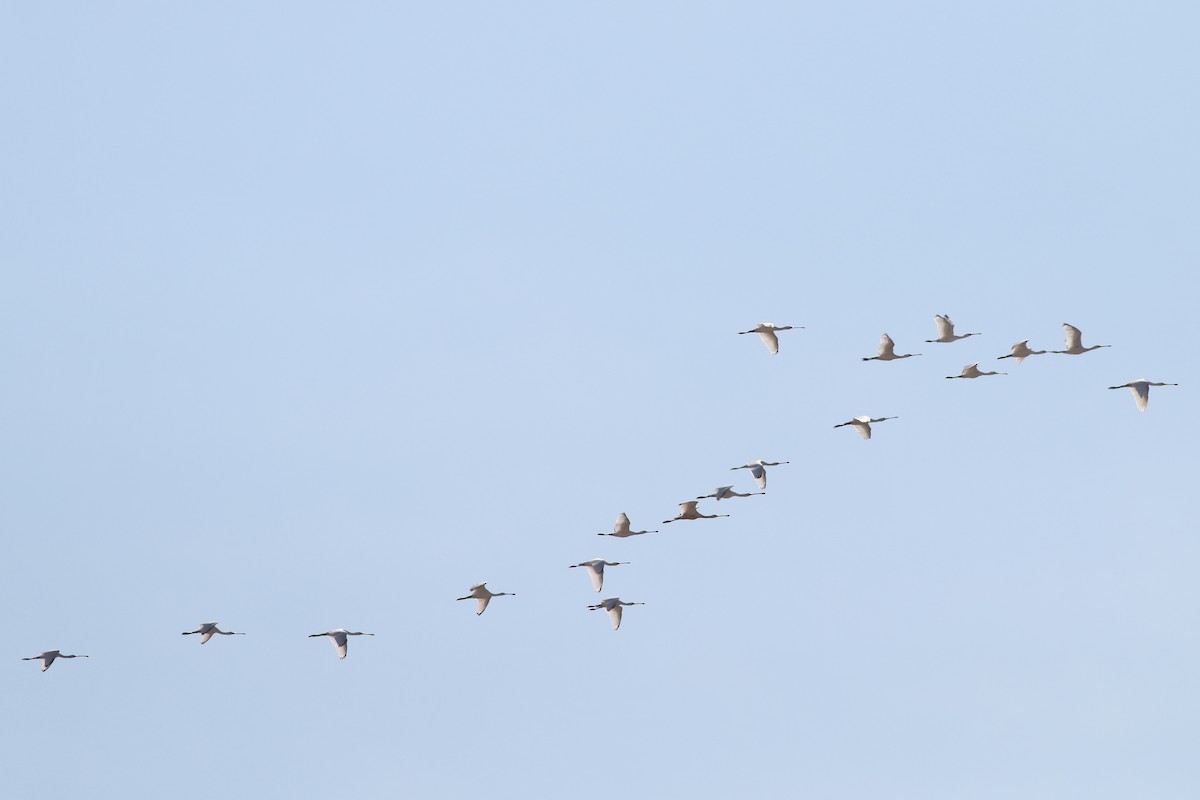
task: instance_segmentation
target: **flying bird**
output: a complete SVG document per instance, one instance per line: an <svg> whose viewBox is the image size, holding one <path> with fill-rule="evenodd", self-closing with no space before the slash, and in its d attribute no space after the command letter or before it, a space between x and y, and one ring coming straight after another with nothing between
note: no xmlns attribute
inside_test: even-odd
<svg viewBox="0 0 1200 800"><path fill-rule="evenodd" d="M998 357L997 360L1012 358L1016 359L1015 363L1019 364L1026 358L1033 355L1045 354L1048 351L1039 351L1031 350L1028 346L1028 340L1023 340L1016 343L1012 346L1010 354Z"/></svg>
<svg viewBox="0 0 1200 800"><path fill-rule="evenodd" d="M569 568L584 567L589 573L594 590L598 592L602 590L605 566L627 565L631 562L608 562L603 559L595 559L570 566Z"/></svg>
<svg viewBox="0 0 1200 800"><path fill-rule="evenodd" d="M969 333L958 335L954 334L954 322L950 319L948 315L935 315L935 320L938 336L932 340L924 340L928 343L948 343L976 335L981 335L978 333Z"/></svg>
<svg viewBox="0 0 1200 800"><path fill-rule="evenodd" d="M605 536L603 535L625 538L632 536L659 532L657 531L632 531L630 521L626 513L623 512L617 517L613 533L598 533L597 535Z"/></svg>
<svg viewBox="0 0 1200 800"><path fill-rule="evenodd" d="M964 367L961 374L956 376L944 376L948 379L962 378L971 379L977 378L982 376L999 375L1005 375L1008 373L998 372L983 372L978 369L978 363L973 363Z"/></svg>
<svg viewBox="0 0 1200 800"><path fill-rule="evenodd" d="M803 326L777 326L772 323L764 322L759 324L751 330L738 332L739 335L757 333L771 354L778 354L778 340L776 334L777 331L781 331L795 329L803 329Z"/></svg>
<svg viewBox="0 0 1200 800"><path fill-rule="evenodd" d="M486 588L486 582L470 587L468 596L457 598L455 600L462 600L475 599L477 602L477 616L483 614L492 598L499 596L515 596L515 593L510 593L504 592L496 593L492 592Z"/></svg>
<svg viewBox="0 0 1200 800"><path fill-rule="evenodd" d="M1111 345L1094 345L1090 347L1082 346L1081 330L1067 323L1063 323L1062 326L1066 334L1066 349L1061 351L1051 351L1049 352L1060 354L1080 355L1095 349L1106 347L1111 347Z"/></svg>
<svg viewBox="0 0 1200 800"><path fill-rule="evenodd" d="M718 487L711 494L703 496L698 496L696 500L714 498L718 501L735 497L746 497L756 495L765 495L765 492L739 493L733 490L731 485Z"/></svg>
<svg viewBox="0 0 1200 800"><path fill-rule="evenodd" d="M878 355L873 357L865 357L861 360L868 361L873 360L888 361L923 355L921 354L895 354L895 343L888 334L884 333L880 338Z"/></svg>
<svg viewBox="0 0 1200 800"><path fill-rule="evenodd" d="M197 630L189 632L183 632L182 635L186 635L201 634L200 645L206 644L214 634L227 635L246 635L243 633L222 631L217 628L218 622L207 622L201 624Z"/></svg>
<svg viewBox="0 0 1200 800"><path fill-rule="evenodd" d="M664 520L662 524L668 524L675 521L686 520L707 519L721 517L728 517L728 514L716 515L704 515L697 510L698 501L694 500L685 502L679 504L680 511L680 515L670 520Z"/></svg>
<svg viewBox="0 0 1200 800"><path fill-rule="evenodd" d="M54 661L58 658L70 659L79 658L87 658L90 656L84 655L74 655L62 654L59 650L44 651L37 656L20 659L25 661L36 660L41 660L43 663L42 672L48 670Z"/></svg>
<svg viewBox="0 0 1200 800"><path fill-rule="evenodd" d="M765 490L766 486L766 472L765 467L770 466L774 466L791 463L787 461L783 462L768 462L760 459L738 467L730 468L731 470L742 469L750 469L753 477L754 477L759 488Z"/></svg>
<svg viewBox="0 0 1200 800"><path fill-rule="evenodd" d="M308 638L329 637L338 655L339 659L345 659L348 651L348 641L347 637L365 635L372 636L376 635L372 633L351 632L343 628L337 628L324 633L311 634Z"/></svg>
<svg viewBox="0 0 1200 800"><path fill-rule="evenodd" d="M1152 386L1178 386L1178 383L1171 383L1151 382L1144 378L1140 378L1136 380L1122 385L1107 387L1113 389L1129 388L1134 396L1138 410L1144 412L1147 406L1149 397L1149 388Z"/></svg>
<svg viewBox="0 0 1200 800"><path fill-rule="evenodd" d="M603 609L608 612L612 623L613 630L617 630L620 626L622 618L622 606L642 605L645 603L639 602L625 602L615 597L606 599L597 604L587 606L589 610L598 610Z"/></svg>
<svg viewBox="0 0 1200 800"><path fill-rule="evenodd" d="M864 440L869 440L872 434L870 424L898 418L894 417L872 418L868 416L857 416L846 422L833 426L835 429L840 427L849 426L853 426Z"/></svg>

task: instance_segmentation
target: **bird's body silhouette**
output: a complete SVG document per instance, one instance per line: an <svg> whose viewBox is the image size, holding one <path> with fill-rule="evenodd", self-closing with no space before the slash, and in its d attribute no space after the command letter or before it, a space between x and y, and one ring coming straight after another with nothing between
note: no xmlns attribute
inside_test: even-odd
<svg viewBox="0 0 1200 800"><path fill-rule="evenodd" d="M1152 386L1178 386L1178 383L1171 383L1151 382L1144 378L1140 378L1122 385L1108 387L1108 389L1114 389L1129 388L1134 396L1138 410L1144 412L1147 407L1149 396L1149 388Z"/></svg>
<svg viewBox="0 0 1200 800"><path fill-rule="evenodd" d="M651 533L656 533L659 531L632 531L629 518L626 513L622 512L617 518L613 533L599 533L596 535L607 536L612 536L620 538L624 538Z"/></svg>
<svg viewBox="0 0 1200 800"><path fill-rule="evenodd" d="M1066 335L1065 341L1066 349L1059 351L1049 351L1058 354L1080 355L1093 350L1112 346L1110 345L1094 345L1090 347L1084 347L1082 344L1082 335L1080 329L1064 322L1062 325Z"/></svg>
<svg viewBox="0 0 1200 800"><path fill-rule="evenodd" d="M870 423L876 423L897 418L899 417L891 417L873 418L864 415L853 418L846 422L833 426L835 429L840 427L849 426L853 426L864 440L870 440L872 433Z"/></svg>
<svg viewBox="0 0 1200 800"><path fill-rule="evenodd" d="M613 630L617 630L620 626L622 619L622 606L642 605L642 602L626 602L622 601L618 598L614 597L603 600L599 603L587 606L589 610L606 610L609 614Z"/></svg>
<svg viewBox="0 0 1200 800"><path fill-rule="evenodd" d="M515 596L515 593L502 592L494 593L487 589L486 582L484 582L470 587L468 595L455 599L460 600L476 599L477 605L477 616L482 615L488 606L491 598L501 596Z"/></svg>
<svg viewBox="0 0 1200 800"><path fill-rule="evenodd" d="M787 461L781 462L769 462L759 459L738 467L730 468L731 470L744 469L750 469L759 489L765 490L766 486L766 466L776 466L791 463Z"/></svg>
<svg viewBox="0 0 1200 800"><path fill-rule="evenodd" d="M84 658L90 657L86 655L76 655L64 654L57 650L45 651L33 657L23 658L21 660L28 661L41 660L43 663L42 672L47 671L57 658L61 658L65 659Z"/></svg>
<svg viewBox="0 0 1200 800"><path fill-rule="evenodd" d="M888 334L884 333L881 338L879 344L878 354L873 357L865 357L861 359L864 361L876 360L883 361L892 361L921 355L923 354L895 354L895 343Z"/></svg>
<svg viewBox="0 0 1200 800"><path fill-rule="evenodd" d="M677 521L686 520L707 519L730 516L728 514L716 515L704 515L697 510L698 501L694 500L684 502L679 504L680 514L676 517L672 519L663 521L663 524L667 524Z"/></svg>
<svg viewBox="0 0 1200 800"><path fill-rule="evenodd" d="M962 378L967 379L972 379L985 376L998 375L1005 375L1008 373L998 372L987 372L978 370L978 363L973 363L964 367L961 374L954 376L944 376L948 379Z"/></svg>
<svg viewBox="0 0 1200 800"><path fill-rule="evenodd" d="M339 659L345 659L348 652L348 637L365 635L370 636L376 635L372 633L352 632L342 628L338 628L323 633L311 634L308 638L328 637L333 644L338 655Z"/></svg>
<svg viewBox="0 0 1200 800"><path fill-rule="evenodd" d="M225 636L234 635L246 635L243 633L222 631L217 628L218 622L207 622L200 625L197 630L189 632L183 632L182 635L192 635L197 634L201 635L200 642L201 645L207 643L212 636L217 634Z"/></svg>
<svg viewBox="0 0 1200 800"><path fill-rule="evenodd" d="M745 331L738 332L740 335L757 333L771 354L778 354L779 347L776 332L780 331L796 329L803 329L803 326L777 326L772 323L764 322L758 324L755 328Z"/></svg>
<svg viewBox="0 0 1200 800"><path fill-rule="evenodd" d="M1028 346L1028 340L1023 340L1016 343L1012 346L1010 354L998 357L997 360L1001 360L1009 358L1015 359L1015 363L1019 364L1026 358L1035 355L1044 354L1048 351L1041 351L1031 350Z"/></svg>
<svg viewBox="0 0 1200 800"><path fill-rule="evenodd" d="M972 336L981 335L977 333L955 334L954 330L955 324L947 315L935 315L935 322L938 334L937 338L930 340L924 340L928 343L949 343Z"/></svg>
<svg viewBox="0 0 1200 800"><path fill-rule="evenodd" d="M570 566L569 568L585 568L589 575L594 589L597 593L602 590L605 568L607 566L626 565L631 562L607 562L606 560L597 558Z"/></svg>

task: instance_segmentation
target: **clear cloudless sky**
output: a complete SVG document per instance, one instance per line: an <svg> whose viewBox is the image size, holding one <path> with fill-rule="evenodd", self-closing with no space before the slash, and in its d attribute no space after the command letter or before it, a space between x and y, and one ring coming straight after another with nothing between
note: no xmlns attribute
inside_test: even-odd
<svg viewBox="0 0 1200 800"><path fill-rule="evenodd" d="M0 530L4 534L0 659L0 795L15 797L50 788L75 797L815 797L841 800L1196 798L1200 603L1195 505L1196 305L1200 10L1187 2L915 2L7 3L0 15ZM732 517L661 526L681 501L751 477L728 469L757 457L775 461L766 496L700 505ZM996 362L1015 341L1061 349L1065 321L1108 350ZM570 564L598 556L619 562L599 596ZM761 320L793 325L776 357L743 331ZM340 626L378 634L352 639L346 661L308 634ZM636 602L617 632L586 604L615 595ZM1183 384L1154 390L1145 414L1116 385L1140 377ZM483 616L455 599L480 580L503 592ZM834 425L860 414L896 416L867 441ZM210 619L249 635L200 643L179 633ZM930 345L938 312L982 336ZM917 359L866 364L884 330ZM22 658L52 648L91 655L41 672ZM599 539L622 510L656 536ZM946 382L971 361L1008 376Z"/></svg>

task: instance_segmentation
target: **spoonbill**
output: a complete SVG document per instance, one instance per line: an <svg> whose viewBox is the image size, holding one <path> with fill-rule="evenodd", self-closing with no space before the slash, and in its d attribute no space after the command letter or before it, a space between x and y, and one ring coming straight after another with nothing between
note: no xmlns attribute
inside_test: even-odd
<svg viewBox="0 0 1200 800"><path fill-rule="evenodd" d="M772 355L778 354L778 340L776 334L777 331L781 331L795 329L803 329L803 326L777 326L773 323L763 322L751 330L738 332L740 335L757 333Z"/></svg>
<svg viewBox="0 0 1200 800"><path fill-rule="evenodd" d="M728 517L728 514L716 515L704 515L697 510L698 501L694 500L685 502L679 504L680 511L680 515L670 520L664 520L662 524L668 524L675 521L686 520L707 519L721 517Z"/></svg>
<svg viewBox="0 0 1200 800"><path fill-rule="evenodd" d="M738 467L730 468L731 470L742 469L750 469L753 477L754 477L759 488L765 490L766 486L766 472L765 467L770 466L774 466L791 463L787 461L781 462L768 462L760 459Z"/></svg>
<svg viewBox="0 0 1200 800"><path fill-rule="evenodd" d="M603 535L625 538L632 536L659 532L657 531L632 531L630 521L626 513L623 512L617 517L613 533L598 533L597 535L605 536Z"/></svg>
<svg viewBox="0 0 1200 800"><path fill-rule="evenodd" d="M894 350L895 346L894 342L888 334L884 333L880 339L879 346L878 355L874 357L865 357L861 359L864 361L876 360L885 361L889 361L923 355L921 354L896 354Z"/></svg>
<svg viewBox="0 0 1200 800"><path fill-rule="evenodd" d="M183 632L182 635L186 635L201 634L200 645L206 644L214 634L227 635L246 635L243 633L222 631L217 628L218 622L207 622L201 624L197 630L189 632Z"/></svg>
<svg viewBox="0 0 1200 800"><path fill-rule="evenodd" d="M961 374L956 376L944 376L948 379L962 378L973 379L983 376L998 375L1005 375L1008 373L998 372L983 372L978 369L978 363L973 363L964 367Z"/></svg>
<svg viewBox="0 0 1200 800"><path fill-rule="evenodd" d="M613 630L617 630L620 626L622 618L622 607L626 606L641 605L646 604L641 602L625 602L616 597L603 600L600 603L588 606L588 610L598 610L603 609L608 612L612 623Z"/></svg>
<svg viewBox="0 0 1200 800"><path fill-rule="evenodd" d="M872 434L870 424L898 418L894 417L872 418L865 415L856 417L844 423L833 426L835 429L840 427L849 426L853 426L864 440L869 440Z"/></svg>
<svg viewBox="0 0 1200 800"><path fill-rule="evenodd" d="M1079 355L1095 349L1106 347L1111 347L1111 345L1094 345L1090 347L1085 347L1082 345L1081 330L1067 323L1063 323L1062 326L1066 334L1066 349L1061 351L1050 351L1053 353L1062 354Z"/></svg>
<svg viewBox="0 0 1200 800"><path fill-rule="evenodd" d="M20 659L25 661L36 660L41 660L43 663L42 672L48 670L54 661L58 658L70 659L79 658L87 658L90 656L84 655L74 655L62 654L59 650L44 651L37 656Z"/></svg>
<svg viewBox="0 0 1200 800"><path fill-rule="evenodd" d="M604 577L605 566L627 565L631 562L607 562L606 560L597 558L577 564L568 566L572 568L582 567L586 569L590 576L593 587L596 592L601 591Z"/></svg>
<svg viewBox="0 0 1200 800"><path fill-rule="evenodd" d="M1026 358L1033 355L1044 354L1048 351L1039 351L1031 350L1028 346L1028 340L1023 340L1016 343L1012 346L1010 354L998 357L997 360L1012 358L1016 359L1015 363L1019 364Z"/></svg>
<svg viewBox="0 0 1200 800"><path fill-rule="evenodd" d="M733 491L732 486L718 486L712 494L697 497L696 500L714 498L718 501L725 499L736 497L746 497L756 495L765 495L765 492L740 493Z"/></svg>
<svg viewBox="0 0 1200 800"><path fill-rule="evenodd" d="M1144 412L1148 404L1149 390L1150 386L1178 386L1178 383L1171 383L1151 382L1144 378L1140 378L1136 380L1122 385L1107 387L1113 389L1129 388L1134 396L1138 410Z"/></svg>
<svg viewBox="0 0 1200 800"><path fill-rule="evenodd" d="M515 596L515 593L510 593L504 592L496 593L492 592L486 588L486 582L484 582L470 587L468 596L457 598L455 600L462 600L475 599L477 602L477 616L482 614L486 609L492 597L501 596Z"/></svg>
<svg viewBox="0 0 1200 800"><path fill-rule="evenodd" d="M348 641L347 637L364 635L375 636L373 633L352 632L342 628L338 628L326 632L309 635L308 638L329 637L338 655L339 659L345 659L348 651Z"/></svg>
<svg viewBox="0 0 1200 800"><path fill-rule="evenodd" d="M935 321L938 334L937 338L930 340L924 340L928 343L949 343L972 336L982 334L976 333L969 333L958 335L954 334L954 322L950 319L948 315L935 315Z"/></svg>

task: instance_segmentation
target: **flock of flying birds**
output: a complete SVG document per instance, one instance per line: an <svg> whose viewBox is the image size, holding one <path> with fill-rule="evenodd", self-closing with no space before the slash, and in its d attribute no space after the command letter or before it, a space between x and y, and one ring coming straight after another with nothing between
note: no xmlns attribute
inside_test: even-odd
<svg viewBox="0 0 1200 800"><path fill-rule="evenodd" d="M766 468L790 463L767 461L760 459L731 469L749 469L760 491L739 493L730 485L717 487L714 492L679 504L679 515L661 524L730 516L726 514L702 514L698 508L699 501L707 499L723 500L765 494L767 478ZM1018 364L1028 357L1050 353L1056 354L1079 355L1112 345L1083 346L1081 330L1063 322L1066 338L1064 350L1030 350L1027 339L1014 343L1009 354L997 357L997 361L1012 358ZM765 322L738 334L757 334L773 356L780 352L777 332L803 328L803 326L780 326ZM602 591L606 567L629 564L597 558L568 566L585 569L595 592ZM1150 387L1178 385L1139 378L1108 389L1129 388L1133 394L1138 411L1146 411ZM640 602L626 602L616 596L588 606L588 610L606 610L614 631L620 627L624 607L645 604ZM937 337L924 342L946 344L980 334L975 332L956 335L954 322L946 315L935 315ZM516 595L508 592L491 592L485 582L470 587L468 594L456 600L476 600L476 616L483 614L493 597ZM348 651L348 637L375 635L338 628L326 632L311 634L309 638L329 637L340 659L345 659ZM885 332L881 337L877 356L863 357L862 361L893 361L923 355L918 353L897 354L891 337ZM898 418L859 416L832 427L853 426L863 439L871 439L871 424ZM229 636L246 634L219 630L217 622L207 622L181 635L199 635L202 646L215 635ZM622 512L617 518L613 532L596 535L625 538L659 531L633 531L628 515ZM88 658L90 656L65 654L58 650L50 650L21 660L41 661L43 673L58 659ZM980 370L977 362L965 366L959 375L944 376L948 379L971 379L1008 373Z"/></svg>

